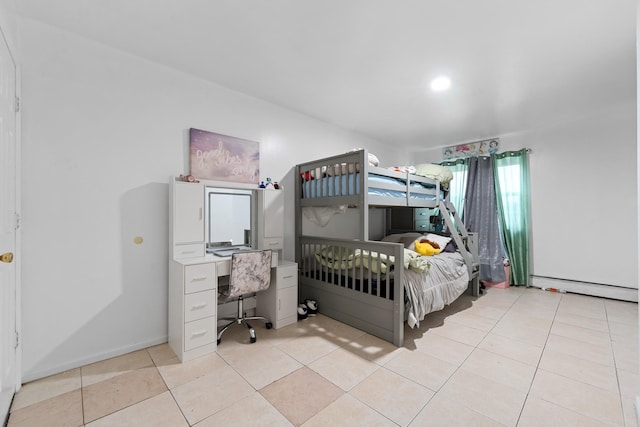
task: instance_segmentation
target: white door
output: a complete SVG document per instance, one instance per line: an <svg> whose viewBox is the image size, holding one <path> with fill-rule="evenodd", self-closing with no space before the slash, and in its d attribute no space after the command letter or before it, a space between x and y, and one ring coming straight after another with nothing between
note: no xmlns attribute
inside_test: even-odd
<svg viewBox="0 0 640 427"><path fill-rule="evenodd" d="M0 423L5 420L17 384L16 335L16 270L17 214L17 153L16 130L16 68L4 37L0 35L0 225Z"/></svg>

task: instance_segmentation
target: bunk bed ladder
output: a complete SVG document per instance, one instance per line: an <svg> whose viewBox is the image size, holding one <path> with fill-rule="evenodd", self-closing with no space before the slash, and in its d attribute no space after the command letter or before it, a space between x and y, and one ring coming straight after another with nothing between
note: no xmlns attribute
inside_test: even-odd
<svg viewBox="0 0 640 427"><path fill-rule="evenodd" d="M464 259L469 271L472 296L476 297L480 294L479 271L479 261L477 239L477 234L468 232L462 221L458 215L454 205L447 199L439 201L439 210L445 222L446 227L451 235Z"/></svg>

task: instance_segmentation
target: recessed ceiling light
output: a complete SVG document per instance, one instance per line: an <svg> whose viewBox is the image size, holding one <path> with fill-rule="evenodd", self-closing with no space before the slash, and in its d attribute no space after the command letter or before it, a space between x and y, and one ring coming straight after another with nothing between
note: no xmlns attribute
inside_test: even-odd
<svg viewBox="0 0 640 427"><path fill-rule="evenodd" d="M430 86L433 91L442 91L446 90L450 88L451 82L449 78L445 76L441 76L436 78L431 81Z"/></svg>

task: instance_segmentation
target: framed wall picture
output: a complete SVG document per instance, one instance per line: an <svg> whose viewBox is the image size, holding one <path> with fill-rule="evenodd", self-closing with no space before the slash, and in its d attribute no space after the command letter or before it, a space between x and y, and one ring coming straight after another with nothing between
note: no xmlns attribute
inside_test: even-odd
<svg viewBox="0 0 640 427"><path fill-rule="evenodd" d="M191 128L189 135L190 165L190 174L199 179L234 182L238 183L259 184L259 142L251 141L235 137L197 129Z"/></svg>

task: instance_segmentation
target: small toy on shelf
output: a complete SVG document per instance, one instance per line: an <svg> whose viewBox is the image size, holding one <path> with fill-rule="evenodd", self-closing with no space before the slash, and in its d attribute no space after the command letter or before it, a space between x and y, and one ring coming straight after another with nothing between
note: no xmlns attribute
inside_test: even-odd
<svg viewBox="0 0 640 427"><path fill-rule="evenodd" d="M271 177L267 177L265 181L261 181L259 185L259 188L264 189L270 188L270 187L277 190L281 188L278 182L272 181Z"/></svg>
<svg viewBox="0 0 640 427"><path fill-rule="evenodd" d="M197 183L200 181L197 179L192 175L184 175L182 174L178 177L183 181L188 182L192 182Z"/></svg>

